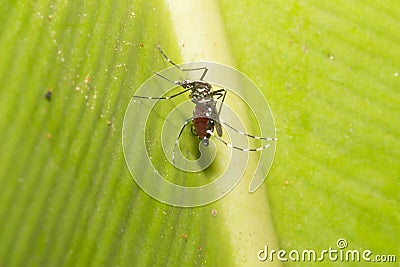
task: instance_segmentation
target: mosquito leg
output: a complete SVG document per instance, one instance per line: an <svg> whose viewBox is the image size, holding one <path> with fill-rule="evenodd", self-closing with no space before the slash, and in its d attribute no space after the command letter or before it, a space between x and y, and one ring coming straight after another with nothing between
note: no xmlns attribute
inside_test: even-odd
<svg viewBox="0 0 400 267"><path fill-rule="evenodd" d="M203 72L200 78L200 80L203 80L208 70L208 68L207 67L193 68L183 68L174 63L164 52L161 48L159 44L157 47L165 59L171 64L180 70L186 72L190 71L203 70Z"/></svg>
<svg viewBox="0 0 400 267"><path fill-rule="evenodd" d="M274 138L262 137L248 134L237 129L225 122L220 119L217 122L221 123L225 125L233 130L238 133L252 138L257 139L271 141L276 141L277 139L278 138ZM224 103L225 98L227 93L227 90L224 88L213 92L213 95L217 96L217 100L218 99L222 97L221 104L218 113L218 118L220 118L221 110Z"/></svg>
<svg viewBox="0 0 400 267"><path fill-rule="evenodd" d="M252 152L256 151L260 151L269 147L271 145L269 144L268 144L264 146L256 148L244 148L238 147L232 144L227 142L221 138L215 135L214 134L213 132L208 130L207 133L211 134L212 135L218 140L223 143L228 147L239 150L244 152L248 152L252 151Z"/></svg>
<svg viewBox="0 0 400 267"><path fill-rule="evenodd" d="M132 96L136 98L152 99L157 100L164 99L166 100L171 99L184 93L192 89L189 89L191 88L187 89L186 89L174 95L162 97L158 97L144 96Z"/></svg>
<svg viewBox="0 0 400 267"><path fill-rule="evenodd" d="M252 135L248 134L237 129L225 122L221 120L219 122L225 125L233 130L238 133L242 135L244 135L250 137L254 139L265 140L270 141L274 141L278 140L277 138L263 137Z"/></svg>
<svg viewBox="0 0 400 267"><path fill-rule="evenodd" d="M156 72L153 73L158 76L171 83L178 85L182 85L182 82L178 81L173 81L162 75Z"/></svg>
<svg viewBox="0 0 400 267"><path fill-rule="evenodd" d="M196 131L193 122L191 125L191 131L194 136L198 136L197 132Z"/></svg>
<svg viewBox="0 0 400 267"><path fill-rule="evenodd" d="M221 103L218 111L218 117L220 117L221 112L224 101L227 93L227 89L223 88L224 89L220 89L214 92L213 91L213 96L217 95L217 99L221 98L222 97Z"/></svg>
<svg viewBox="0 0 400 267"><path fill-rule="evenodd" d="M176 148L179 142L179 140L183 131L187 124L193 120L195 118L193 117L190 118L184 121L184 123L181 129L175 142L174 147L172 154L172 159L174 167L175 165L175 154Z"/></svg>
<svg viewBox="0 0 400 267"><path fill-rule="evenodd" d="M212 95L215 96L217 96L217 99L221 98L224 94L226 94L226 90L227 91L224 87L223 89L218 89L220 90L213 91ZM223 91L224 93L222 93Z"/></svg>

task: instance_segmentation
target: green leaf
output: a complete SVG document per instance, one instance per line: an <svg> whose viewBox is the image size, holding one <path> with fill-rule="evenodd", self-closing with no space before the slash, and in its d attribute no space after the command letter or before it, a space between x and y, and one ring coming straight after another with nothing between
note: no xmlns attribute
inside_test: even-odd
<svg viewBox="0 0 400 267"><path fill-rule="evenodd" d="M229 39L240 70L249 75L264 90L274 112L279 140L273 169L267 183L268 192L275 225L281 248L287 251L313 249L319 252L330 247L337 250L336 241L340 238L346 238L350 250L371 250L374 256L379 254L399 256L400 221L398 185L400 143L398 139L400 126L399 77L400 52L398 48L399 38L399 5L394 1L379 2L341 1L240 1L222 1L220 6L229 35ZM329 259L325 258L323 265L333 265ZM307 266L313 265L307 262L296 264Z"/></svg>
<svg viewBox="0 0 400 267"><path fill-rule="evenodd" d="M338 238L345 238L349 249L370 250L375 254L400 255L398 243L400 236L400 199L397 189L399 174L399 89L399 8L394 1L364 3L355 1L228 1L192 3L191 9L185 4L157 1L57 1L15 2L7 0L0 3L0 85L0 135L2 142L0 160L0 266L250 266L280 263L277 258L260 263L256 253L267 245L270 250L314 249L319 252L330 247L335 248ZM156 48L159 43L175 62L199 60L217 61L237 68L251 78L263 91L274 113L279 138L275 163L265 185L254 194L248 194L249 175L225 198L209 205L195 208L179 208L160 203L143 192L133 180L125 163L121 141L124 114L133 94L153 73L168 66ZM172 166L164 166L156 149L154 161L169 179L180 173ZM182 141L188 145L187 152L196 158L197 144L188 131ZM212 169L196 175L202 180L217 171ZM148 127L161 127L155 113ZM288 265L308 265L313 263L289 261ZM326 258L323 264L329 266L333 262Z"/></svg>

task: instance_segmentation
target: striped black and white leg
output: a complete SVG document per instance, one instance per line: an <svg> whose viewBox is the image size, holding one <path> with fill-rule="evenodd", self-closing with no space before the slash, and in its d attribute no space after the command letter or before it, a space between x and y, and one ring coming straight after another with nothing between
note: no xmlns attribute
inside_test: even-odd
<svg viewBox="0 0 400 267"><path fill-rule="evenodd" d="M187 124L193 120L195 118L193 117L190 118L186 120L185 121L181 129L175 142L172 154L172 160L174 167L175 165L175 154L176 148L179 142L179 140L183 131Z"/></svg>
<svg viewBox="0 0 400 267"><path fill-rule="evenodd" d="M222 124L223 124L239 134L247 136L254 139L261 140L274 141L278 140L277 138L263 137L252 135L246 133L237 129L225 122L221 120L218 121Z"/></svg>
<svg viewBox="0 0 400 267"><path fill-rule="evenodd" d="M238 147L232 144L227 142L213 133L213 132L208 130L207 133L211 134L213 136L218 140L223 143L228 147L242 151L247 152L254 151L252 152L259 151L260 151L269 147L271 145L269 144L268 144L264 146L256 148L244 148Z"/></svg>
<svg viewBox="0 0 400 267"><path fill-rule="evenodd" d="M224 103L227 92L227 89L223 88L213 92L213 96L217 96L217 99L220 99L222 97L221 103L218 111L218 118L219 118L221 113L222 107Z"/></svg>
<svg viewBox="0 0 400 267"><path fill-rule="evenodd" d="M193 68L183 68L174 63L164 52L161 48L159 44L157 47L165 59L171 64L180 70L184 72L200 70L203 70L203 72L200 78L200 80L203 80L208 70L208 68L207 67ZM176 83L175 81L174 83Z"/></svg>
<svg viewBox="0 0 400 267"><path fill-rule="evenodd" d="M162 97L158 97L144 96L132 96L136 98L137 98L153 100L166 100L171 99L180 95L187 92L187 91L191 90L190 88L188 89L186 89L174 95Z"/></svg>

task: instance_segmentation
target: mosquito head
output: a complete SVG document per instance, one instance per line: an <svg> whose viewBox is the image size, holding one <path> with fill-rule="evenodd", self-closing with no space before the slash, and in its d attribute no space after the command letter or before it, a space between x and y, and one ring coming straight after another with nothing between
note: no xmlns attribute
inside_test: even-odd
<svg viewBox="0 0 400 267"><path fill-rule="evenodd" d="M205 138L201 140L203 141L201 141L203 145L207 147L209 144L209 138L205 137Z"/></svg>

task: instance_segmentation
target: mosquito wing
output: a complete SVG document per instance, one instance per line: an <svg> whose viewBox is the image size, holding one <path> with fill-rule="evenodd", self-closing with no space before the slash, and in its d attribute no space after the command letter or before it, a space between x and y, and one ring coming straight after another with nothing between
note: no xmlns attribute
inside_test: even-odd
<svg viewBox="0 0 400 267"><path fill-rule="evenodd" d="M215 128L219 137L223 136L222 135L222 128L220 122L216 120L214 120Z"/></svg>
<svg viewBox="0 0 400 267"><path fill-rule="evenodd" d="M219 116L216 106L217 101L210 101L207 106L208 106L208 110L211 111L210 118L213 122L215 128L219 137L223 136L222 135L222 128L220 123Z"/></svg>
<svg viewBox="0 0 400 267"><path fill-rule="evenodd" d="M222 129L218 114L218 113L215 107L212 108L211 120L213 121L214 125L215 128L219 137L223 136L222 135Z"/></svg>

